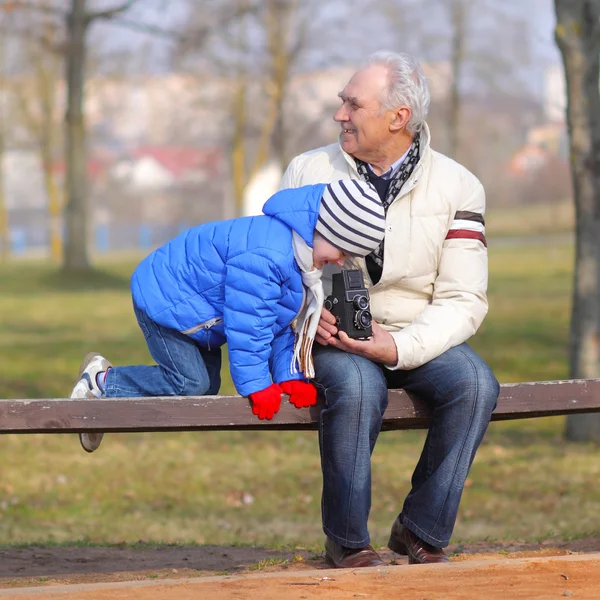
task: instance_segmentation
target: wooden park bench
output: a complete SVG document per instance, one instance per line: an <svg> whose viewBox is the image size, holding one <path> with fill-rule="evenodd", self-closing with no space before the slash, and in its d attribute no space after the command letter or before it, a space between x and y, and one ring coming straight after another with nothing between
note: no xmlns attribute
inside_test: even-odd
<svg viewBox="0 0 600 600"><path fill-rule="evenodd" d="M64 399L22 399L0 400L0 433L146 432L209 430L316 430L318 422L319 405L308 409L297 409L284 400L281 409L271 421L260 421L252 413L247 399L240 396L203 396L191 397L115 398L94 400ZM586 379L502 384L498 404L491 421L498 421L581 413L600 412L600 379ZM384 417L383 430L421 429L427 427L429 419L428 409L422 401L402 391L390 390L389 404Z"/></svg>

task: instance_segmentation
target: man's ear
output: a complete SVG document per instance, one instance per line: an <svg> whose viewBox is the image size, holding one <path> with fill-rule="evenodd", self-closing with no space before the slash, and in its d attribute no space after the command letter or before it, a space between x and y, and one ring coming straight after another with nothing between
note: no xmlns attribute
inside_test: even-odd
<svg viewBox="0 0 600 600"><path fill-rule="evenodd" d="M411 110L407 107L403 106L394 111L390 122L390 131L399 131L404 128L405 128L411 116Z"/></svg>

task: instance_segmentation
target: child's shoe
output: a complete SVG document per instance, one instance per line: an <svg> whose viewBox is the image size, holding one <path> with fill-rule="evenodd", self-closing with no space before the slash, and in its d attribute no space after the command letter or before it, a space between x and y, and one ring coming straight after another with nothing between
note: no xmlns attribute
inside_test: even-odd
<svg viewBox="0 0 600 600"><path fill-rule="evenodd" d="M96 377L98 373L108 370L112 365L109 361L100 355L94 352L90 352L84 358L81 364L78 376L78 380L71 393L70 398L99 398L103 396L103 392L98 385ZM88 452L93 452L100 446L104 433L80 433L79 437L82 447Z"/></svg>

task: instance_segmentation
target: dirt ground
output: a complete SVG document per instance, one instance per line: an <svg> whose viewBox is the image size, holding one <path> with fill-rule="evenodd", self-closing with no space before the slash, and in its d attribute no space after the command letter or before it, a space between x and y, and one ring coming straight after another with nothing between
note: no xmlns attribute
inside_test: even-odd
<svg viewBox="0 0 600 600"><path fill-rule="evenodd" d="M448 565L406 566L406 559L381 548L381 556L389 566L380 569L330 570L322 558L303 551L282 551L253 547L160 547L139 549L112 547L0 548L0 600L9 597L21 600L57 599L66 600L185 600L201 596L213 600L239 600L249 598L299 600L351 598L436 600L541 599L569 596L594 600L600 599L600 538L588 538L562 543L481 543L449 547L453 561Z"/></svg>

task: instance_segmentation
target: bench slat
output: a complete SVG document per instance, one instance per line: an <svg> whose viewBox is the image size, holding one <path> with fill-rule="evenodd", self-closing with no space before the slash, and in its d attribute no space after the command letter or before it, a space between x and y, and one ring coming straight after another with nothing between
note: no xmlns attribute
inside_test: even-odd
<svg viewBox="0 0 600 600"><path fill-rule="evenodd" d="M304 430L317 428L319 406L298 410L284 399L280 410L271 421L259 421L252 413L247 399L239 396L205 396L201 397L166 397L84 400L58 399L28 399L0 400L0 433L64 433L85 431L124 432L141 432L244 429L249 430ZM496 421L591 412L600 412L600 379L588 379L502 384L498 406L491 420ZM429 419L427 407L422 401L399 390L390 390L389 405L384 417L383 430L421 429L427 427Z"/></svg>

